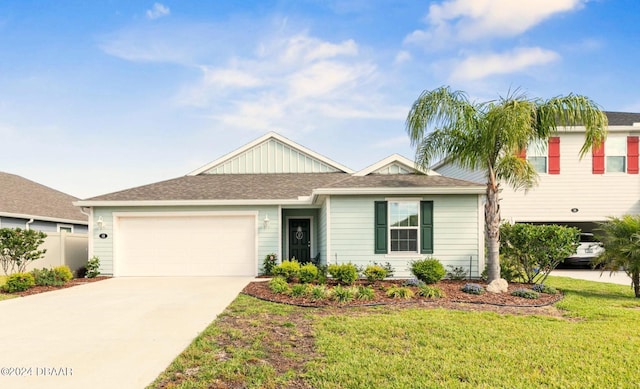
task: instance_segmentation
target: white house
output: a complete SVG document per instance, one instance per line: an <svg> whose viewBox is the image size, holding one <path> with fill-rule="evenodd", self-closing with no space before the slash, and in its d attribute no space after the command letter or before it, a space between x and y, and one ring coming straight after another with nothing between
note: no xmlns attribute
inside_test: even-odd
<svg viewBox="0 0 640 389"><path fill-rule="evenodd" d="M640 134L640 113L606 112L609 121L608 136L602 148L595 149L580 160L579 151L584 141L584 127L563 129L545 145L530 145L523 156L533 163L539 174L539 181L537 186L527 191L515 191L507 185L503 185L501 200L501 212L503 220L514 222L554 223L580 227L584 232L589 232L596 226L596 222L604 221L610 216L620 216L626 214L640 214L640 180L638 160L638 141ZM432 168L442 175L481 183L487 182L483 173L464 170L443 161Z"/></svg>

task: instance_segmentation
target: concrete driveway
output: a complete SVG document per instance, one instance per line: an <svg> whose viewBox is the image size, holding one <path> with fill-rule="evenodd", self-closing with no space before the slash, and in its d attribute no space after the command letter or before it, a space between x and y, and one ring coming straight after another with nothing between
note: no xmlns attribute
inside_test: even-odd
<svg viewBox="0 0 640 389"><path fill-rule="evenodd" d="M554 269L551 273L552 276L559 276L592 281L627 285L631 285L631 279L624 271L620 271L610 274L610 271L601 272L601 270L583 269Z"/></svg>
<svg viewBox="0 0 640 389"><path fill-rule="evenodd" d="M159 277L155 278L129 277L111 279L66 289L0 302L0 388L142 388L152 382L168 365L238 294L252 278L246 277Z"/></svg>

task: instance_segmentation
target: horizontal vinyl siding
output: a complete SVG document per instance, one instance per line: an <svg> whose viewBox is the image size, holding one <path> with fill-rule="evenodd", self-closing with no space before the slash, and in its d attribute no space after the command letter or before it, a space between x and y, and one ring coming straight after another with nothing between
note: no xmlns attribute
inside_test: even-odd
<svg viewBox="0 0 640 389"><path fill-rule="evenodd" d="M505 185L501 197L501 210L503 219L510 221L569 222L603 221L609 216L620 216L627 213L640 214L640 178L637 174L616 173L592 174L592 153L587 153L581 161L579 157L579 150L584 141L584 133L560 133L560 174L540 174L538 185L528 191L516 191ZM627 136L629 134L611 133L609 137ZM579 212L571 212L571 208L576 208Z"/></svg>
<svg viewBox="0 0 640 389"><path fill-rule="evenodd" d="M473 260L473 275L477 276L481 242L479 237L482 231L478 231L478 218L481 214L478 209L478 197L474 195L438 195L422 197L422 200L433 201L434 227L434 251L433 255L413 254L400 256L384 254L374 254L374 202L386 200L383 196L331 196L331 204L330 213L331 223L329 263L342 263L351 262L360 266L366 266L374 261L380 263L389 262L396 268L395 277L405 277L411 275L408 269L410 261L432 256L440 260L445 265L469 267L469 257Z"/></svg>
<svg viewBox="0 0 640 389"><path fill-rule="evenodd" d="M113 270L114 220L113 213L138 212L213 212L258 211L257 228L258 259L257 257L258 268L262 265L263 258L270 253L278 252L279 245L278 238L278 231L280 224L277 217L278 213L277 206L244 207L240 206L228 207L225 206L221 207L96 207L94 210L94 226L99 217L102 216L105 226L101 231L97 227L93 229L93 255L100 257L101 273L108 275L113 275ZM265 230L263 226L263 220L268 213L270 221L268 228ZM106 233L109 236L104 240L98 236L102 233Z"/></svg>
<svg viewBox="0 0 640 389"><path fill-rule="evenodd" d="M448 163L434 170L444 176L463 180L485 184L487 180L485 172L476 170L474 171L463 169L450 163Z"/></svg>

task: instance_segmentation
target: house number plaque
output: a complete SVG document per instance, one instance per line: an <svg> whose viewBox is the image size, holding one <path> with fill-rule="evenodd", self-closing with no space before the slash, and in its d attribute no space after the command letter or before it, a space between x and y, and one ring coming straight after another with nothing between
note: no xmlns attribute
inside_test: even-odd
<svg viewBox="0 0 640 389"><path fill-rule="evenodd" d="M109 236L105 233L101 233L100 235L99 233L99 238L104 239L105 239Z"/></svg>

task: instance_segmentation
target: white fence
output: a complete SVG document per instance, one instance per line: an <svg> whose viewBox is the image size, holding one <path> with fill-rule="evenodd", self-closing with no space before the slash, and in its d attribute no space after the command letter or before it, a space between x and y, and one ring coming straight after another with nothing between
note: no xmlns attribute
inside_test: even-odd
<svg viewBox="0 0 640 389"><path fill-rule="evenodd" d="M67 265L75 273L78 268L86 265L88 258L88 234L75 234L62 231L58 233L48 232L44 244L39 247L47 250L44 257L30 263L27 267L27 271L37 268L50 268L63 265Z"/></svg>

